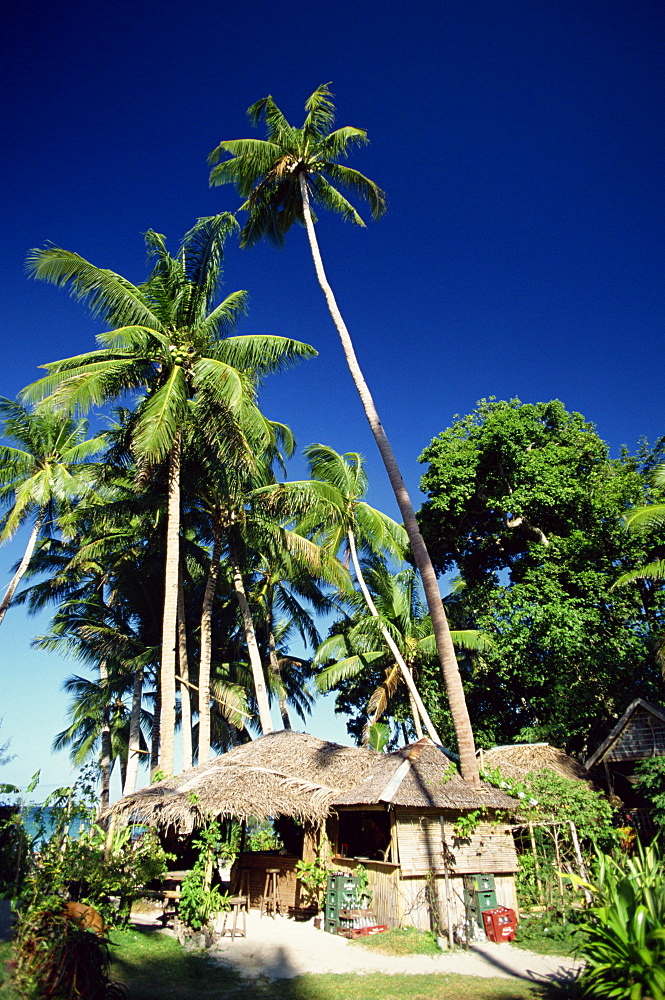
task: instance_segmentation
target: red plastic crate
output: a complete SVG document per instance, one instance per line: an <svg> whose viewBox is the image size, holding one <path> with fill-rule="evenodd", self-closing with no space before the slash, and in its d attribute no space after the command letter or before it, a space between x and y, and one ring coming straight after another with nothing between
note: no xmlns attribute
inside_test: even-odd
<svg viewBox="0 0 665 1000"><path fill-rule="evenodd" d="M487 936L490 941L497 942L509 941L514 939L517 925L517 918L514 910L504 907L497 907L492 909L483 911L482 915L484 927Z"/></svg>

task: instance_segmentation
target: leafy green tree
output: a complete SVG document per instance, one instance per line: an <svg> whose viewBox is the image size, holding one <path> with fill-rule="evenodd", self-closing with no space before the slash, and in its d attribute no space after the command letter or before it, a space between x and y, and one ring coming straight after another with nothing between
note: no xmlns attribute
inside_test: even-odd
<svg viewBox="0 0 665 1000"><path fill-rule="evenodd" d="M51 533L72 508L77 499L91 490L95 476L95 468L91 460L104 446L104 437L86 439L87 421L76 421L60 413L32 412L20 404L0 397L0 416L4 421L4 435L16 442L19 447L8 445L0 446L0 501L10 506L1 523L0 543L11 539L20 526L32 519L33 525L23 556L0 605L0 623L4 617L19 584L27 570L40 534Z"/></svg>
<svg viewBox="0 0 665 1000"><path fill-rule="evenodd" d="M428 446L420 458L429 465L421 484L428 498L420 513L424 533L439 571L458 568L465 585L456 596L456 624L489 633L493 648L463 667L464 681L477 733L485 745L521 740L545 740L579 753L594 745L636 695L658 699L661 691L653 640L662 629L663 595L659 585L611 590L619 573L643 561L644 540L623 530L620 517L644 497L645 482L639 466L650 457L610 459L605 444L580 414L568 413L559 401L536 404L483 400L472 414L459 419Z"/></svg>
<svg viewBox="0 0 665 1000"><path fill-rule="evenodd" d="M241 234L241 244L250 247L265 237L279 245L295 221L305 224L316 273L343 348L344 355L394 491L424 587L456 733L463 776L474 785L479 783L474 741L457 662L439 592L436 576L395 456L355 354L353 344L325 272L317 240L312 202L340 214L345 219L363 227L363 220L339 188L366 199L376 220L385 211L385 195L371 179L339 162L353 146L365 144L368 140L364 130L348 126L334 129L335 109L327 83L318 87L305 104L306 115L302 128L292 127L269 95L247 109L253 125L264 119L267 128L268 140L246 139L221 141L210 156L212 186L232 182L245 200L242 208L250 214Z"/></svg>
<svg viewBox="0 0 665 1000"><path fill-rule="evenodd" d="M246 293L237 291L213 307L221 275L224 241L235 224L229 213L199 220L186 235L175 258L168 251L163 237L150 230L145 239L156 262L148 281L138 287L116 273L96 267L74 253L52 246L31 252L27 262L34 277L71 288L72 294L88 302L93 314L101 315L114 329L98 336L99 350L46 365L50 374L23 392L31 400L48 398L50 404L70 410L82 409L114 399L123 394L145 391L132 419L132 450L143 465L168 462L166 567L160 681L161 770L169 774L173 771L176 683L177 616L180 545L180 501L183 428L191 421L216 449L219 461L253 465L253 453L273 432L256 404L256 383L259 378L315 351L306 345L285 338L265 336L225 337L246 305Z"/></svg>

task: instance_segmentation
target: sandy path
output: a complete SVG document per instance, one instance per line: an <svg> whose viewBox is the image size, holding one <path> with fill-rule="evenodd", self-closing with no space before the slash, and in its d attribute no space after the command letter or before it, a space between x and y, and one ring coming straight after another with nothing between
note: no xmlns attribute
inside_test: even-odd
<svg viewBox="0 0 665 1000"><path fill-rule="evenodd" d="M256 910L249 913L246 939L225 937L210 949L209 955L250 977L262 976L269 979L290 978L306 973L359 973L382 972L392 974L454 973L487 977L516 977L534 981L567 979L573 975L578 964L572 959L554 956L543 956L515 948L508 944L476 943L468 952L461 949L452 953L443 952L436 956L388 956L360 946L347 940L317 930L310 924L301 924L283 917L260 917Z"/></svg>

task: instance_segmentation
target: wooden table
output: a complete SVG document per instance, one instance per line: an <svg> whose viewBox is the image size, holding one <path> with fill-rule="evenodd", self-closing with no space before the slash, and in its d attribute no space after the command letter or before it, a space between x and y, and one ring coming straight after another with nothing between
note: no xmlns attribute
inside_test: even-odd
<svg viewBox="0 0 665 1000"><path fill-rule="evenodd" d="M189 873L186 869L185 870L169 871L162 876L163 887L159 894L161 898L163 908L162 919L165 925L169 916L177 913L177 906L181 893L180 887L182 882ZM169 914L169 903L173 904Z"/></svg>

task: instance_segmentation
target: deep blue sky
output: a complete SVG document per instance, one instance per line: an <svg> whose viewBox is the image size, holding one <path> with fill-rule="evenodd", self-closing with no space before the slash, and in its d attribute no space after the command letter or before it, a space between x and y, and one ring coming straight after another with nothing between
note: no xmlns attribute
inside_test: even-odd
<svg viewBox="0 0 665 1000"><path fill-rule="evenodd" d="M665 434L660 363L663 321L663 5L649 0L442 0L430 2L244 3L125 0L53 3L25 0L5 14L0 33L3 106L1 310L3 354L0 393L10 397L38 375L38 364L89 349L99 328L64 291L26 280L22 266L28 249L52 241L139 282L146 274L142 233L151 227L167 235L173 247L198 216L238 207L232 188L208 190L206 156L219 140L251 134L244 109L268 92L298 125L305 99L321 82L332 81L341 123L367 128L372 145L355 153L352 163L386 189L390 211L364 231L324 216L318 226L323 255L367 377L417 505L418 455L431 438L485 395L534 401L557 397L595 423L613 450ZM373 504L397 513L349 378L309 260L304 230L291 232L285 250L227 248L226 290L247 288L253 305L240 331L289 334L315 345L319 358L267 384L262 403L268 415L291 424L301 446L314 440L366 454ZM52 736L65 723L59 684L72 666L29 650L29 637L47 626L13 611L2 626L3 674L0 743L9 736L18 758L0 777L21 784L42 762L47 785L67 777L66 759L46 757ZM0 550L1 585L19 554L21 538ZM312 726L320 735L343 736L321 720Z"/></svg>

